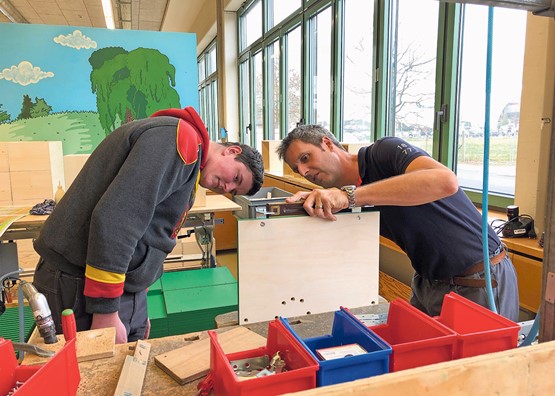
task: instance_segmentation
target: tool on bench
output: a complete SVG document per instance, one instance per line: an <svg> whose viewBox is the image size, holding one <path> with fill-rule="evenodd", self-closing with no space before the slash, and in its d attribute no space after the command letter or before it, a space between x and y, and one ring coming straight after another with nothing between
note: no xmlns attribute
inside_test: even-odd
<svg viewBox="0 0 555 396"><path fill-rule="evenodd" d="M66 342L76 337L76 324L74 314L72 309L66 309L62 311L62 326L64 337Z"/></svg>
<svg viewBox="0 0 555 396"><path fill-rule="evenodd" d="M270 203L266 204L266 211L263 213L268 217L284 216L303 215L309 215L303 207L304 201L291 203L284 202ZM354 210L347 208L339 211L338 213L346 213L354 211ZM371 206L370 206L360 208L361 211L373 210Z"/></svg>
<svg viewBox="0 0 555 396"><path fill-rule="evenodd" d="M270 203L266 204L266 210L265 214L268 216L280 216L303 215L308 215L303 206L304 202L286 203L288 202L279 202L277 203Z"/></svg>
<svg viewBox="0 0 555 396"><path fill-rule="evenodd" d="M53 344L57 342L56 329L52 317L51 311L49 307L45 296L41 293L29 282L22 282L21 285L23 293L26 298L27 299L40 334L46 344Z"/></svg>
<svg viewBox="0 0 555 396"><path fill-rule="evenodd" d="M19 351L30 353L32 353L38 356L43 357L49 357L54 356L55 352L47 350L44 349L32 344L24 343L12 342L14 350Z"/></svg>

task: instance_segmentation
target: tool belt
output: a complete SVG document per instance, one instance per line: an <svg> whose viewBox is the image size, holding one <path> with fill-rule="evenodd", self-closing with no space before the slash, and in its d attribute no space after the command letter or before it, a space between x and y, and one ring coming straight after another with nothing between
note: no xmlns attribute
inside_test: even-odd
<svg viewBox="0 0 555 396"><path fill-rule="evenodd" d="M482 288L486 287L486 280L482 278L483 279L473 278L467 278L468 276L484 271L484 261L473 265L460 274L448 279L442 280L443 283L447 283L453 285L457 285L467 287ZM507 253L506 246L503 244L499 253L492 257L490 257L490 268L498 264L506 257ZM496 288L498 285L497 281L491 278L492 288Z"/></svg>

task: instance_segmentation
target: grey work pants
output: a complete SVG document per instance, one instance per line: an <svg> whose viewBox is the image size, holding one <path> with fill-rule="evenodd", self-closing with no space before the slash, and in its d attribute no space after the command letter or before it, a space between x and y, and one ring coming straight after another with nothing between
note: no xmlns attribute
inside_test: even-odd
<svg viewBox="0 0 555 396"><path fill-rule="evenodd" d="M443 302L444 295L453 292L489 309L488 298L486 288L469 287L451 284L445 281L431 280L426 279L415 273L413 277L411 285L412 292L410 304L431 316L439 316ZM493 288L493 298L496 305L497 312L501 315L517 323L519 315L519 306L518 287L515 269L508 255L506 255L504 259L496 265L490 268L491 278L496 280L498 284L497 288ZM482 279L486 276L483 271L467 276L470 278Z"/></svg>
<svg viewBox="0 0 555 396"><path fill-rule="evenodd" d="M56 268L54 264L41 259L36 269L33 282L38 291L45 295L49 305L58 334L62 334L61 313L64 309L71 308L74 312L76 323L77 331L89 330L92 322L92 314L86 312L84 292L84 278L68 274ZM120 308L118 312L120 318L126 328L129 342L144 338L147 320L146 290L136 293L124 293L120 298Z"/></svg>

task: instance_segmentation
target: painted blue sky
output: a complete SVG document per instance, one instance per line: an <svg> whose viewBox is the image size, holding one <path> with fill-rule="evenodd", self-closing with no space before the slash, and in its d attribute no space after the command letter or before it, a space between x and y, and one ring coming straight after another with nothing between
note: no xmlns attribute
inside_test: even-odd
<svg viewBox="0 0 555 396"><path fill-rule="evenodd" d="M170 63L176 68L176 90L180 97L181 107L192 106L198 109L198 79L196 57L196 35L191 33L178 33L129 30L113 30L81 27L0 23L0 103L13 119L20 113L23 94L28 94L35 102L35 97L44 98L54 112L69 111L96 111L96 97L91 90L90 76L91 68L88 59L95 50L106 47L121 47L128 51L141 47L157 49L170 59Z"/></svg>

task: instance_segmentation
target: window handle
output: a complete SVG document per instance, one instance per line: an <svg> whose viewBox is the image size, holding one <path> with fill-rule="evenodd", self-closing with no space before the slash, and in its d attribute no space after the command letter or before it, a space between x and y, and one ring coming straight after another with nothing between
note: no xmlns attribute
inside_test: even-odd
<svg viewBox="0 0 555 396"><path fill-rule="evenodd" d="M438 128L440 123L445 123L447 120L447 104L443 104L440 106L440 110L436 112L436 116L434 121L434 131Z"/></svg>

